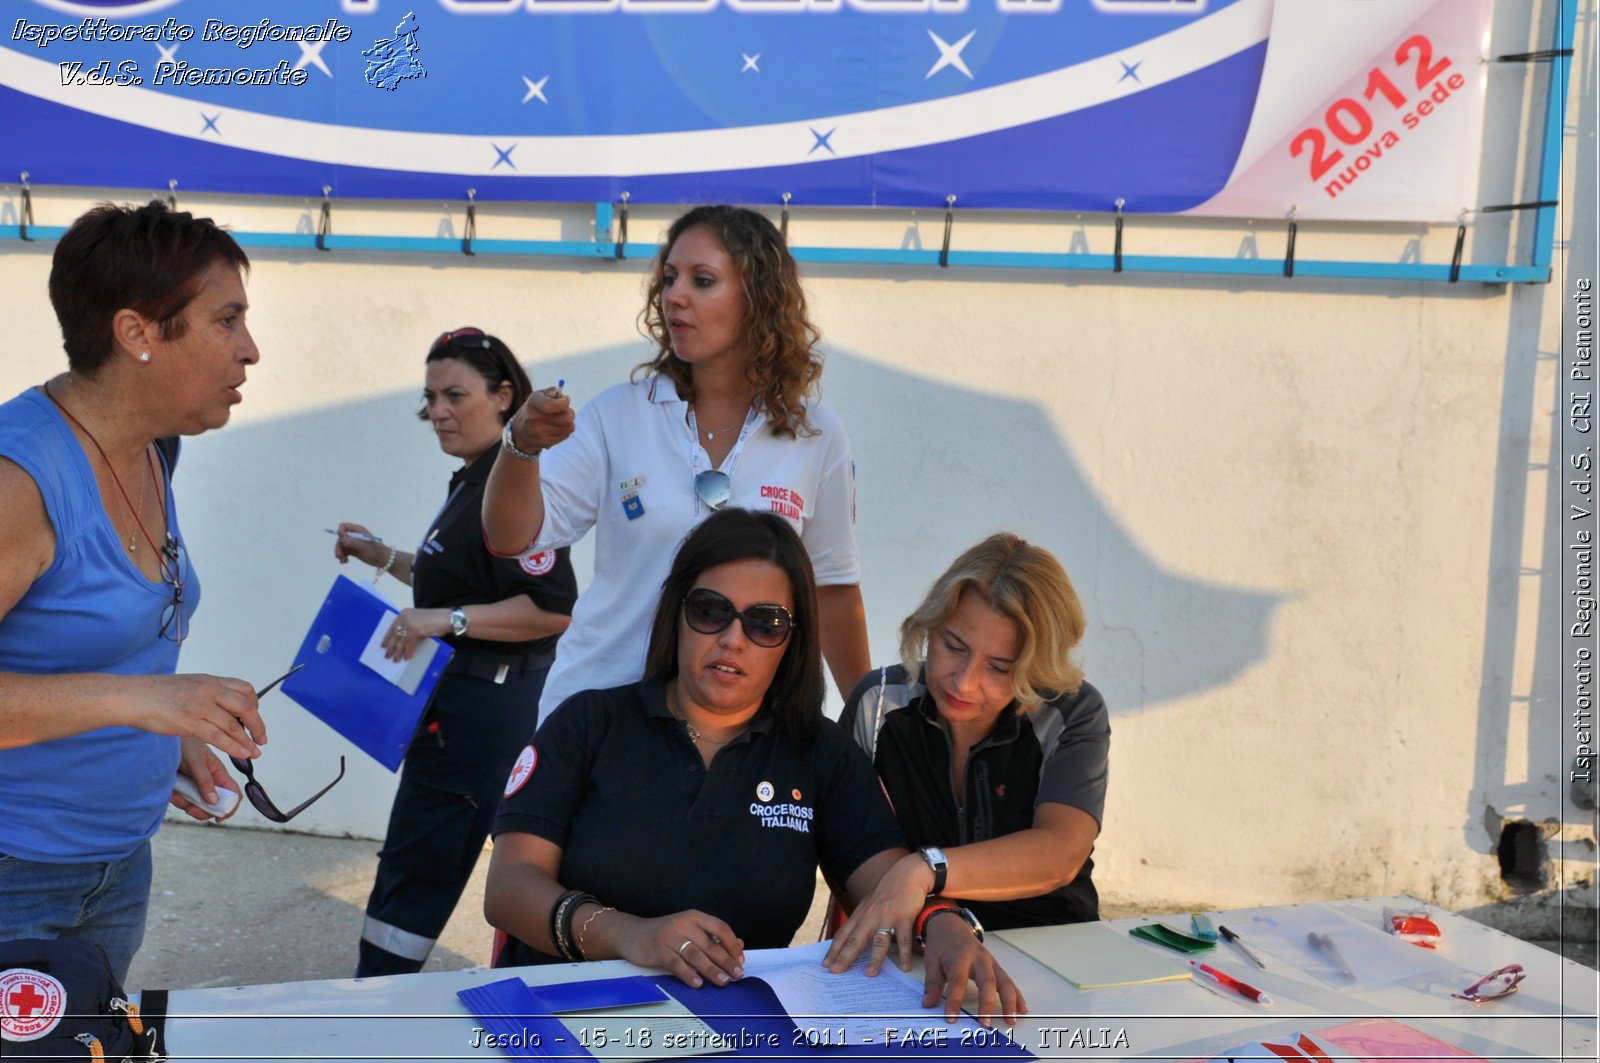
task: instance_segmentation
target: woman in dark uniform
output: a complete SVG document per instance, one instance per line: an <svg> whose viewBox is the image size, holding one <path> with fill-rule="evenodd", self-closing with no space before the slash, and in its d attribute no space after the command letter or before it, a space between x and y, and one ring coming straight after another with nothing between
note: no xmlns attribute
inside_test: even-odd
<svg viewBox="0 0 1600 1063"><path fill-rule="evenodd" d="M743 976L744 950L787 947L810 908L818 866L850 896L866 897L907 852L866 755L822 711L824 690L814 575L804 541L782 515L728 507L715 512L688 535L672 562L650 627L644 677L633 684L575 694L545 722L516 764L495 824L496 842L485 892L485 916L512 937L497 966L622 958L644 968L664 969L691 986L724 985ZM946 1016L955 1017L970 979L979 985L978 1016L1003 1015L1009 1024L1026 1008L1012 981L983 947L969 913L919 925L918 944L925 944L925 1008L944 1000Z"/></svg>
<svg viewBox="0 0 1600 1063"><path fill-rule="evenodd" d="M466 463L452 476L447 499L415 554L371 540L363 526L342 522L334 552L342 563L353 556L413 587L414 606L401 612L384 638L385 653L393 660L410 659L420 638L441 637L457 651L408 750L360 940L358 977L419 971L460 897L484 844L508 772L535 728L540 694L559 634L568 626L577 586L566 548L519 559L497 559L485 551L480 516L483 487L495 459L504 422L532 390L528 378L504 342L473 327L442 334L428 352L422 418L432 424L442 450Z"/></svg>

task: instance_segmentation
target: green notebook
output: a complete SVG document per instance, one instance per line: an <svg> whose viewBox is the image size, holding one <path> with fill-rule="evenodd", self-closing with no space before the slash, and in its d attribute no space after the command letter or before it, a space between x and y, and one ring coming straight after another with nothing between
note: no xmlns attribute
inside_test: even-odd
<svg viewBox="0 0 1600 1063"><path fill-rule="evenodd" d="M1215 944L1179 931L1165 924L1159 922L1140 926L1129 930L1130 935L1187 954L1191 954L1214 950Z"/></svg>

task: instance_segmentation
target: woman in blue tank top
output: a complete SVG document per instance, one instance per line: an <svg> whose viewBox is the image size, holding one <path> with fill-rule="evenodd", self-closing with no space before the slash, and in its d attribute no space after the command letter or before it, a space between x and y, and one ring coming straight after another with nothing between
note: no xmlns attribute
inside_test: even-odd
<svg viewBox="0 0 1600 1063"><path fill-rule="evenodd" d="M237 678L173 674L200 590L173 505L168 455L155 440L203 432L226 424L257 350L248 330L242 275L249 261L232 237L209 221L153 203L139 209L102 204L75 221L55 250L48 287L68 355L68 371L0 406L0 810L0 939L83 937L105 949L120 982L142 938L150 882L149 845L169 801L201 820L210 814L171 793L175 770L194 778L207 801L236 786L207 744L240 758L255 757L266 735L251 685Z"/></svg>

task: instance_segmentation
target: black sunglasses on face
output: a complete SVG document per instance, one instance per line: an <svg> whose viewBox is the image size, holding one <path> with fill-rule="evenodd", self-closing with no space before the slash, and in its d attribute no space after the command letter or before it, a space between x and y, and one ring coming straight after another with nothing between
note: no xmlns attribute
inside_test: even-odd
<svg viewBox="0 0 1600 1063"><path fill-rule="evenodd" d="M309 798L286 813L278 809L259 782L255 778L252 761L229 756L230 761L246 778L244 793L256 810L267 819L280 823L288 822L322 797L341 780L345 770L345 758L341 756L338 774L335 779ZM300 663L256 693L258 700L306 665Z"/></svg>
<svg viewBox="0 0 1600 1063"><path fill-rule="evenodd" d="M692 630L709 635L723 632L737 617L747 638L756 645L766 648L775 648L783 645L789 637L796 623L788 609L775 603L752 604L740 612L726 596L707 588L696 588L687 594L683 603L685 621Z"/></svg>

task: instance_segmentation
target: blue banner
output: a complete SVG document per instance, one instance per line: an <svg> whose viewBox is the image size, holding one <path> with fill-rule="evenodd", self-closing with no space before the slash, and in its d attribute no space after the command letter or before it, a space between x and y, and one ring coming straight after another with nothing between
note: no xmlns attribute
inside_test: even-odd
<svg viewBox="0 0 1600 1063"><path fill-rule="evenodd" d="M1099 211L1172 212L1203 209L1239 175L1273 46L1273 0L272 0L20 0L0 35L0 173L27 171L35 184L165 188L169 179L195 191L357 197L490 200L675 202L712 200L809 205L943 206L951 194L965 207ZM1381 19L1383 40L1437 6L1430 0L1393 0L1406 17ZM1289 208L1293 193L1266 190L1271 214ZM1459 10L1487 9L1487 0L1457 0ZM1327 181L1306 181L1309 202ZM1324 7L1350 0L1299 0Z"/></svg>

